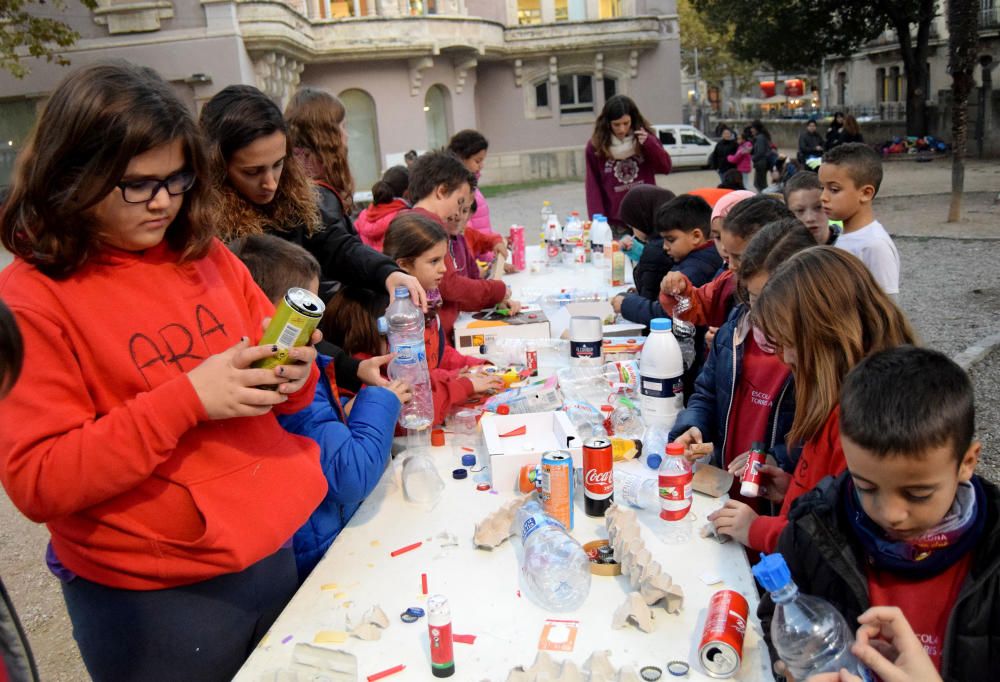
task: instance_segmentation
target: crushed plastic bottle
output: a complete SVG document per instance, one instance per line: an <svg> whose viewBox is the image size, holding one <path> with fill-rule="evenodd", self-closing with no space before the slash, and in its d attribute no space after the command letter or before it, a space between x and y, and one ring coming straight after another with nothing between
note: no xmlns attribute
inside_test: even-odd
<svg viewBox="0 0 1000 682"><path fill-rule="evenodd" d="M570 536L561 524L544 513L539 503L531 500L518 510L515 521L515 532L520 532L523 548L522 571L527 595L547 610L559 612L573 611L581 606L589 594L591 578L589 560L580 543Z"/></svg>
<svg viewBox="0 0 1000 682"><path fill-rule="evenodd" d="M575 428L579 437L584 440L594 437L607 435L603 424L604 420L600 412L593 405L584 401L574 400L565 402L565 410L568 418Z"/></svg>
<svg viewBox="0 0 1000 682"><path fill-rule="evenodd" d="M685 368L691 367L695 359L696 352L694 340L696 333L695 325L683 319L683 314L691 309L691 303L689 298L685 296L677 296L672 315L672 330L680 348Z"/></svg>
<svg viewBox="0 0 1000 682"><path fill-rule="evenodd" d="M805 680L821 673L836 673L842 668L866 681L872 680L871 672L850 652L855 638L844 617L828 602L821 598L800 593L781 554L761 555L762 559L752 570L757 580L770 594L775 606L771 627L771 641L780 658L788 667L789 673L797 680Z"/></svg>
<svg viewBox="0 0 1000 682"><path fill-rule="evenodd" d="M398 422L403 429L419 430L428 428L433 423L434 410L424 340L424 316L420 308L413 304L408 289L398 286L395 291L395 299L388 308L385 315L388 325L388 337L390 352L397 354L387 368L391 379L404 381L412 386L412 398L402 406Z"/></svg>
<svg viewBox="0 0 1000 682"><path fill-rule="evenodd" d="M683 445L672 443L666 447L666 453L659 470L660 523L658 535L666 544L680 544L690 541L692 533L692 518L690 513L693 499L693 472L690 464L684 456L685 449Z"/></svg>

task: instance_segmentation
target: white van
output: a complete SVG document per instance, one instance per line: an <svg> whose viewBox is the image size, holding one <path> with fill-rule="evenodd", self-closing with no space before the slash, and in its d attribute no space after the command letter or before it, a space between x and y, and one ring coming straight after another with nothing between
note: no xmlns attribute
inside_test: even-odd
<svg viewBox="0 0 1000 682"><path fill-rule="evenodd" d="M715 147L715 143L693 126L680 124L661 124L653 126L664 149L669 153L674 168L707 168L709 158Z"/></svg>

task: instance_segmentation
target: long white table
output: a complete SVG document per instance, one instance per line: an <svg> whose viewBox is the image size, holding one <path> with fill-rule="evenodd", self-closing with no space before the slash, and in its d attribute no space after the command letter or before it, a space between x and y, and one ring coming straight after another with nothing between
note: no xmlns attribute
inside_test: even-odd
<svg viewBox="0 0 1000 682"><path fill-rule="evenodd" d="M709 599L719 589L734 589L750 602L750 622L744 648L744 660L736 680L772 680L755 613L758 599L744 552L740 545L701 538L696 531L719 502L696 494L693 511L696 516L692 541L682 545L664 545L649 530L656 519L652 512L639 512L643 538L654 557L685 591L684 607L679 615L668 614L661 606L654 607L655 631L645 634L631 625L619 631L611 628L612 614L631 589L626 578L593 576L588 598L581 608L571 613L548 613L526 597L518 561L519 539L511 539L492 551L473 548L474 523L513 497L513 492L478 492L476 485L486 471L455 481L450 472L459 465L460 449L447 446L432 450L446 487L441 502L429 510L404 500L396 464L390 466L382 480L246 662L236 679L245 682L283 679L275 674L289 667L294 646L300 642L313 643L319 633L345 631L348 613L356 622L363 612L377 603L387 614L391 623L377 642L352 638L325 646L353 653L359 661L359 679L402 663L405 669L387 680L431 680L427 618L406 625L398 616L410 606L427 606L420 576L426 573L429 594L441 593L449 597L455 633L477 635L474 645L455 643L456 680L505 680L511 667L532 664L546 618L579 621L576 641L572 652L551 654L557 661L567 657L581 666L594 650L609 650L615 666L657 666L663 669L671 659L690 662L689 680L709 680L698 664L698 647ZM577 493L574 535L581 543L606 537L603 520L584 516L581 492ZM421 541L421 547L392 558L390 551ZM459 544L449 548L440 534L456 535ZM640 470L642 465L636 461L625 463L626 468ZM721 582L705 584L715 577Z"/></svg>

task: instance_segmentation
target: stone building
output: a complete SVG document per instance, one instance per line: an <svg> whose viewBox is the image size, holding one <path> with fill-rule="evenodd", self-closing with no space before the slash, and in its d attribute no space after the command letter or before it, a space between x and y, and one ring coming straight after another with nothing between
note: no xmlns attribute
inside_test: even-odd
<svg viewBox="0 0 1000 682"><path fill-rule="evenodd" d="M457 130L473 126L491 141L484 182L511 182L583 175L583 148L604 100L615 92L631 95L652 123L679 122L679 32L674 0L101 0L93 12L76 3L59 16L82 35L67 55L75 66L115 57L151 66L169 80L194 110L229 83L255 84L282 106L299 85L322 88L341 97L348 110L351 162L359 190L367 188L387 166L400 162L405 151L438 148ZM14 156L33 120L36 108L64 74L66 68L33 59L30 75L20 81L0 72L0 144L0 184L7 179ZM55 13L49 4L39 9Z"/></svg>

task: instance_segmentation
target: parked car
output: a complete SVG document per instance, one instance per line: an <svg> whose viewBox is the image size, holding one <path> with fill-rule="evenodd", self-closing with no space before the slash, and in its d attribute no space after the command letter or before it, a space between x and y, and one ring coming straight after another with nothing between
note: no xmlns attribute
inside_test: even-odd
<svg viewBox="0 0 1000 682"><path fill-rule="evenodd" d="M689 125L679 124L658 124L653 126L663 147L670 155L674 168L707 168L709 158L715 147L715 143L701 131Z"/></svg>

